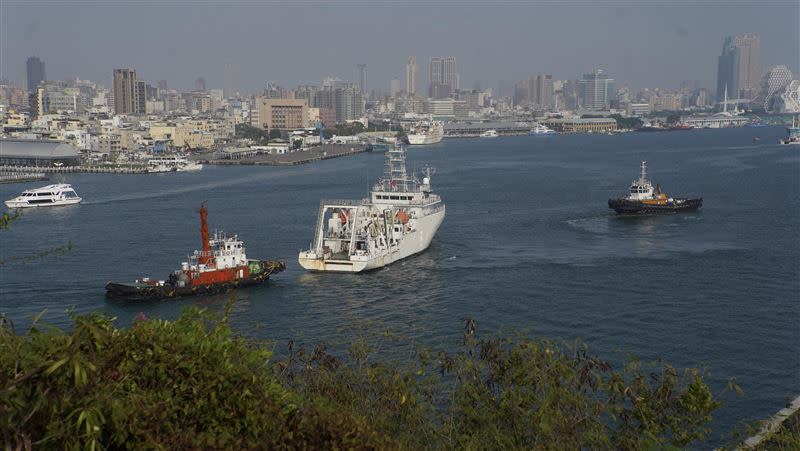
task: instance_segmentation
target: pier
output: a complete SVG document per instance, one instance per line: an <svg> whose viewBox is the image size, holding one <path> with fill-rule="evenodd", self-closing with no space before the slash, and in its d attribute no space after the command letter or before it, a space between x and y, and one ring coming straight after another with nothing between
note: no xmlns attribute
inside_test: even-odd
<svg viewBox="0 0 800 451"><path fill-rule="evenodd" d="M34 173L6 173L0 172L0 184L15 183L19 183L35 181L42 181L50 179L46 174L42 172Z"/></svg>
<svg viewBox="0 0 800 451"><path fill-rule="evenodd" d="M54 174L73 173L98 173L121 174L142 174L149 173L148 167L143 165L77 165L73 166L0 166L0 173L25 173L29 174L34 173Z"/></svg>

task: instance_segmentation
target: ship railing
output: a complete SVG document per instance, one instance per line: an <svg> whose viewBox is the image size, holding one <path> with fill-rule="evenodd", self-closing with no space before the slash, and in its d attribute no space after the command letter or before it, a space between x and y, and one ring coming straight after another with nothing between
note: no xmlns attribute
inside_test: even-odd
<svg viewBox="0 0 800 451"><path fill-rule="evenodd" d="M369 199L363 199L356 200L350 199L325 199L320 202L320 206L321 208L325 206L334 207L340 206L347 207L355 207L369 204Z"/></svg>

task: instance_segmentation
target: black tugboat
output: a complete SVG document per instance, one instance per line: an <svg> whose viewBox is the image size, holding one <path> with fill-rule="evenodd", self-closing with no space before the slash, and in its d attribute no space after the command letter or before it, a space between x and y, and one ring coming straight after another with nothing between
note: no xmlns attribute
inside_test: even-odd
<svg viewBox="0 0 800 451"><path fill-rule="evenodd" d="M613 209L619 214L631 215L636 214L668 213L682 211L691 211L696 210L702 206L702 198L677 198L670 197L663 193L659 185L654 188L652 184L646 177L646 162L643 161L641 167L641 174L639 179L632 182L628 196L624 198L609 199L608 204L609 208Z"/></svg>
<svg viewBox="0 0 800 451"><path fill-rule="evenodd" d="M170 274L167 281L144 278L133 283L119 283L109 282L106 286L106 297L110 299L127 300L159 300L185 296L204 295L225 292L238 287L260 284L268 280L271 275L285 270L284 262L247 259L244 244L238 237L215 233L213 237L209 237L206 209L204 205L200 208L202 251L196 251L189 257L189 261L182 263L181 268Z"/></svg>

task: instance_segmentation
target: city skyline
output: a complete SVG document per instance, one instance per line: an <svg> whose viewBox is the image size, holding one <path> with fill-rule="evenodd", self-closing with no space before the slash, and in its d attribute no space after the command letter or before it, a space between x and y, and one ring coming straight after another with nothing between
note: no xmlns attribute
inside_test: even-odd
<svg viewBox="0 0 800 451"><path fill-rule="evenodd" d="M269 79L288 86L321 80L328 75L349 79L356 64L369 65L370 89L387 91L392 78L404 78L404 65L412 55L421 64L416 81L418 92L426 90L429 57L448 54L457 58L462 87L477 84L491 88L539 73L552 74L554 79L575 79L599 66L614 74L619 84L634 87L676 87L682 80L698 80L703 87L715 88L720 45L725 36L750 32L761 36L760 72L781 63L798 73L798 29L791 24L799 7L785 2L769 2L760 14L770 14L769 27L752 20L753 7L697 6L682 11L659 4L651 7L620 7L611 2L601 2L592 9L595 25L569 19L577 4L570 7L510 5L495 9L465 6L453 19L446 19L452 7L436 3L424 17L412 17L408 8L393 8L393 12L414 29L400 37L377 25L373 18L385 9L364 7L359 22L346 18L354 4L345 2L341 7L323 7L330 22L342 24L329 29L333 37L325 43L344 47L332 53L301 38L297 43L281 42L280 57L263 57L263 48L251 46L250 12L270 11L265 39L277 34L286 20L304 11L281 3L265 7L238 5L211 15L209 8L180 9L181 16L189 22L204 21L213 27L230 28L231 23L239 25L228 33L197 34L177 23L171 33L159 26L177 7L141 8L149 15L124 5L108 7L92 3L69 6L33 2L29 5L13 2L2 7L4 35L22 37L3 47L1 76L24 86L24 63L28 56L35 55L47 62L49 78L56 80L77 77L111 85L111 70L115 67L133 67L144 81L167 80L172 88L190 90L199 73L204 75L209 87L226 87L229 66L236 67L236 88L244 92L261 90ZM125 33L105 23L103 17L129 10L133 21L140 19L157 31L139 36L135 40L123 39ZM82 25L87 7L92 7L92 24L98 31L90 34ZM620 27L626 32L596 36L600 29ZM309 30L320 24L321 17L307 16ZM344 45L369 35L370 42L359 45ZM494 26L502 23L504 34L496 33Z"/></svg>

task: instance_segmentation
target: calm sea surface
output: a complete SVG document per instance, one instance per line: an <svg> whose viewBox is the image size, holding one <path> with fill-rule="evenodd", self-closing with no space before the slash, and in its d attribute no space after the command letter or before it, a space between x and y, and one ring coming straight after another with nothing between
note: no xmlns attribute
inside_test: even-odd
<svg viewBox="0 0 800 451"><path fill-rule="evenodd" d="M289 267L266 286L239 292L233 322L246 335L272 339L337 340L340 328L364 321L408 333L429 346L457 346L464 318L475 318L484 333L523 329L536 336L585 340L593 351L619 362L631 355L709 369L714 390L721 392L728 378L735 377L746 393L741 397L725 396L725 407L715 416L715 441L743 422L770 416L800 389L800 149L774 145L785 129L772 127L656 133L453 140L408 150L409 170L430 163L436 170L432 184L447 203L447 216L428 252L381 270L361 275L308 274L296 265L297 252L310 245L320 198L362 198L382 170L383 154L365 154L296 167L209 167L198 173L151 175L69 175L67 179L85 200L81 206L27 211L10 231L0 232L0 257L22 256L72 241L70 254L0 268L0 311L23 325L44 309L47 322L65 326L69 307L80 313L100 310L117 316L123 326L141 311L151 317L175 317L182 307L195 304L220 309L226 297L132 304L105 301L103 286L108 280L129 281L145 274L163 278L200 245L197 206L207 199L211 226L237 233L245 240L251 257L284 259ZM606 207L607 198L621 194L637 176L640 162L647 159L652 179L673 195L701 194L705 204L701 212L656 217L618 218ZM38 184L0 185L2 200Z"/></svg>

